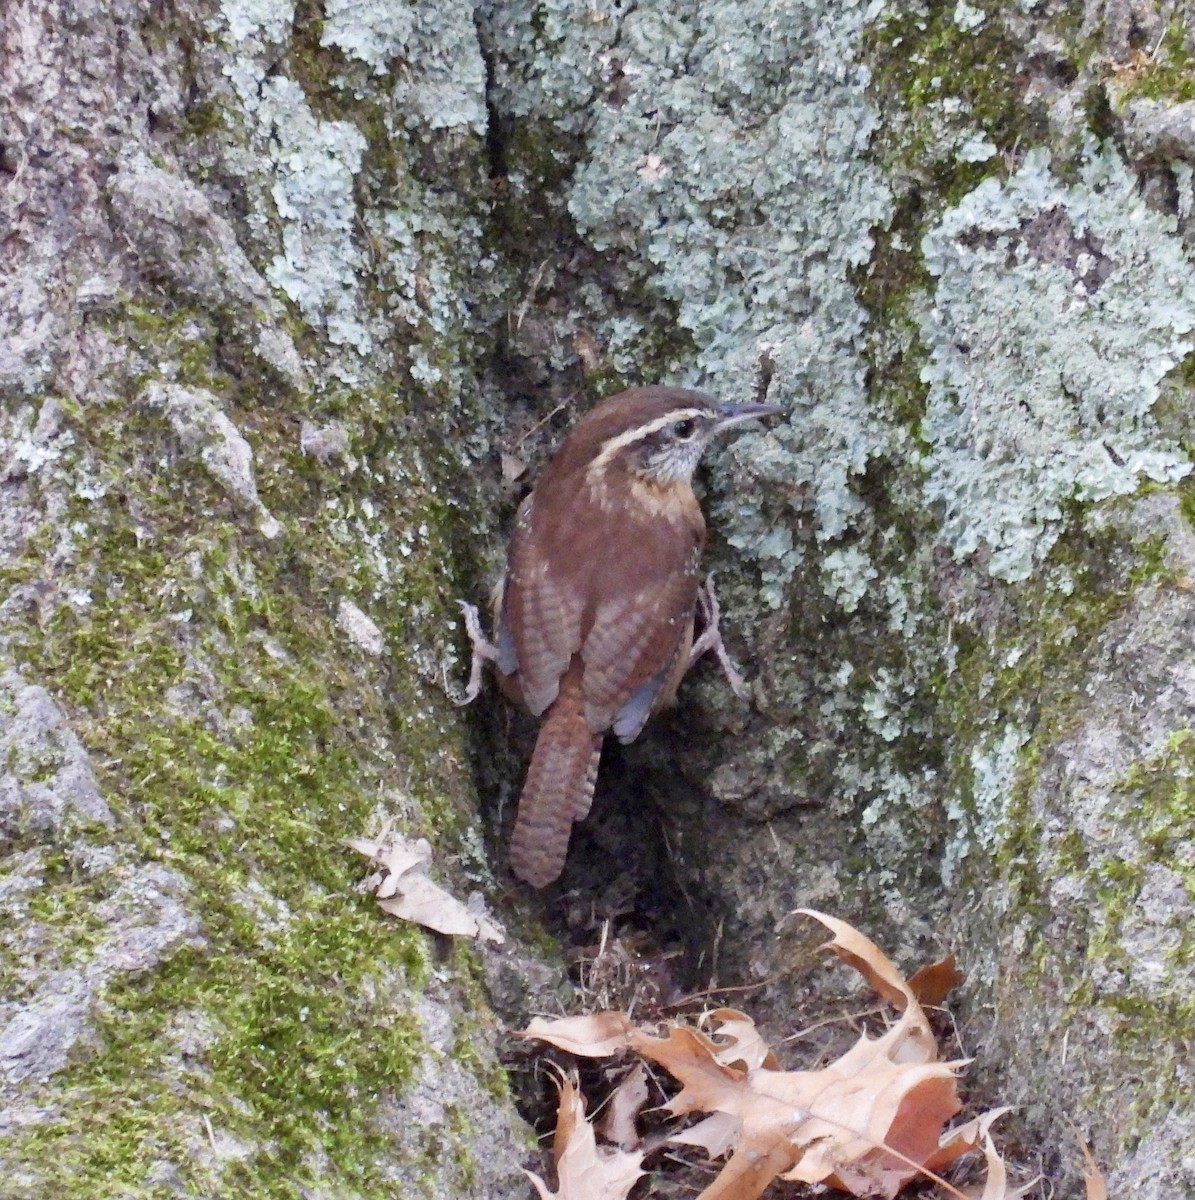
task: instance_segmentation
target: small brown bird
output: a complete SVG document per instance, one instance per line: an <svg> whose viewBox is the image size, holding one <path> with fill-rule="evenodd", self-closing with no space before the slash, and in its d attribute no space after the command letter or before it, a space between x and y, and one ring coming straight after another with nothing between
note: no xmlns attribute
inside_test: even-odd
<svg viewBox="0 0 1195 1200"><path fill-rule="evenodd" d="M590 809L603 737L611 730L624 744L635 739L652 713L672 702L681 678L694 660L709 649L716 652L733 685L741 685L722 647L712 587L699 584L699 563L706 536L705 520L691 486L692 474L714 434L746 421L782 412L779 406L760 404L721 405L704 393L671 387L634 388L607 399L577 421L519 511L504 581L495 594L496 645L485 641L474 606L462 604L475 653L467 700L478 694L483 659L495 662L503 692L543 720L521 796L510 848L511 869L535 888L551 884L562 872L572 827ZM695 613L700 602L706 624L700 638L693 641Z"/></svg>

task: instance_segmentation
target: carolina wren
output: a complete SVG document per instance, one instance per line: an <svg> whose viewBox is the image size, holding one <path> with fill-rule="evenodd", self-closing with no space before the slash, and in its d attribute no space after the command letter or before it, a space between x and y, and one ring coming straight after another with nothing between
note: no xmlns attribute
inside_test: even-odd
<svg viewBox="0 0 1195 1200"><path fill-rule="evenodd" d="M611 396L578 420L519 509L505 576L494 597L495 645L484 640L474 606L462 604L475 653L466 701L479 691L482 660L494 661L503 692L543 720L523 789L510 845L510 866L516 875L538 889L554 881L562 871L572 827L590 809L604 735L611 730L624 744L635 739L652 713L672 702L683 674L707 649L716 651L734 686L737 678L722 647L712 587L700 588L699 563L706 536L705 520L691 486L692 473L715 433L784 410L762 403L722 405L701 392L669 387L644 387ZM700 601L706 628L694 643L694 619Z"/></svg>

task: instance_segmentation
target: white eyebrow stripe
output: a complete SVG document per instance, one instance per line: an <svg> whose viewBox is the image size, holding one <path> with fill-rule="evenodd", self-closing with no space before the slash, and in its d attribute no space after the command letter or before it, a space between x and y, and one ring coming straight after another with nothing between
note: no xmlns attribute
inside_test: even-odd
<svg viewBox="0 0 1195 1200"><path fill-rule="evenodd" d="M600 470L621 450L681 420L693 418L710 418L716 415L712 410L705 408L673 409L668 413L648 423L626 431L604 443L600 452L595 458L588 469L587 473Z"/></svg>

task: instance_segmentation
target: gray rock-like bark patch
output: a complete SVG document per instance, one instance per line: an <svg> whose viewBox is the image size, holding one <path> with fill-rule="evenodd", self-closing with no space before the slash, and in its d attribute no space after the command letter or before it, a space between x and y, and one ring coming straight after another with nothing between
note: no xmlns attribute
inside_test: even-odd
<svg viewBox="0 0 1195 1200"><path fill-rule="evenodd" d="M54 972L42 981L31 999L18 1006L0 1004L0 1014L8 1017L0 1033L0 1066L10 1083L18 1084L27 1079L43 1080L66 1067L78 1045L93 1042L92 1007L103 989L117 974L143 972L166 960L184 945L202 943L198 920L186 905L188 886L178 874L160 866L149 865L136 869L94 915L107 922L107 930L89 955L65 969Z"/></svg>
<svg viewBox="0 0 1195 1200"><path fill-rule="evenodd" d="M16 671L0 674L0 838L58 837L72 820L112 826L114 816L100 792L85 750L66 722L62 711L45 688L26 682Z"/></svg>

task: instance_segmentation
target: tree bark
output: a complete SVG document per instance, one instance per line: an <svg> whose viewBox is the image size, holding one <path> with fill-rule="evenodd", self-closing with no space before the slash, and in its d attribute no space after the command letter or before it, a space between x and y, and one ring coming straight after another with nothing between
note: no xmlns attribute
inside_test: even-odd
<svg viewBox="0 0 1195 1200"><path fill-rule="evenodd" d="M496 1029L536 1007L575 1004L537 923L563 934L575 909L618 912L614 927L685 947L685 983L758 984L752 1011L776 1034L802 1021L793 908L811 905L857 922L908 967L953 948L969 973L959 1016L977 1104L1016 1103L1011 1130L1041 1155L1058 1196L1082 1195L1069 1121L1092 1141L1117 1193L1159 1198L1190 1191L1195 698L1190 390L1195 157L1188 6L1130 1L968 3L442 3L255 0L13 0L0 11L0 890L4 963L0 996L0 1195L523 1196L531 1145L499 1061ZM788 404L789 417L714 454L703 483L726 627L754 688L745 707L703 668L683 688L680 708L608 761L560 891L532 898L504 873L502 829L523 761L499 700L463 712L451 703L465 654L455 599L484 597L522 484L574 415L602 394L646 381ZM353 886L365 869L342 840L389 827L432 840L443 879L461 896L479 888L515 932L505 949L476 951L385 920Z"/></svg>

